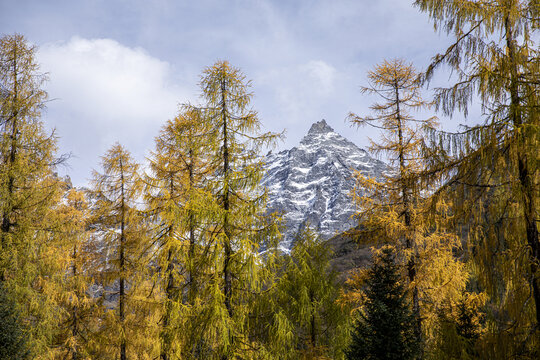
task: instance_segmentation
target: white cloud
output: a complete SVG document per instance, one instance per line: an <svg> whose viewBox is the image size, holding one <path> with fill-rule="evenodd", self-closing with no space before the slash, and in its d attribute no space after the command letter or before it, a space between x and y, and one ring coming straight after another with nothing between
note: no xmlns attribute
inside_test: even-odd
<svg viewBox="0 0 540 360"><path fill-rule="evenodd" d="M134 151L137 157L142 158L146 150L152 147L152 141L162 123L174 116L179 102L184 102L193 97L194 90L181 88L172 83L173 70L170 64L151 56L140 48L130 48L110 39L85 39L74 36L70 41L43 45L40 49L38 59L43 70L49 72L50 80L47 87L50 97L55 100L49 103L48 122L55 126L62 138L60 142L61 150L74 153L77 158L70 160L76 182L83 181L92 167L96 167L97 153L102 154L114 141L119 141Z"/></svg>
<svg viewBox="0 0 540 360"><path fill-rule="evenodd" d="M283 114L287 119L290 124L302 121L306 122L306 117L311 120L315 121L319 120L321 106L330 100L335 91L335 83L338 78L338 72L333 66L321 60L311 60L307 62L290 66L276 68L261 75L255 80L258 86L269 88L273 90L273 95L278 104L278 108L283 110Z"/></svg>
<svg viewBox="0 0 540 360"><path fill-rule="evenodd" d="M336 69L332 66L323 61L319 60L313 60L301 66L301 69L309 75L315 82L318 85L317 89L320 93L325 94L331 93L334 89L334 81L337 73Z"/></svg>

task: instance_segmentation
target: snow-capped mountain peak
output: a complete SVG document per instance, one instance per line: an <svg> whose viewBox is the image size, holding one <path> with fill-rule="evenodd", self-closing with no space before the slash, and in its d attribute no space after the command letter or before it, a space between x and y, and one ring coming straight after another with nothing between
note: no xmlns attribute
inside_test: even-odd
<svg viewBox="0 0 540 360"><path fill-rule="evenodd" d="M313 124L298 146L278 153L269 153L266 160L267 172L262 181L263 185L267 187L269 195L268 211L282 213L285 225L283 248L290 249L295 234L303 226L310 225L324 240L355 226L355 222L352 215L356 212L349 193L354 185L354 170L358 170L368 176L379 177L387 168L386 164L371 157L367 152L334 131L324 119Z"/></svg>

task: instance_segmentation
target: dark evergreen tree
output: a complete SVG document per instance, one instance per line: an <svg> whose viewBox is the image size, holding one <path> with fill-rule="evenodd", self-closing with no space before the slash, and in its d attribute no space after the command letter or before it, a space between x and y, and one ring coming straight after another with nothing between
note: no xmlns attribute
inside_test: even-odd
<svg viewBox="0 0 540 360"><path fill-rule="evenodd" d="M395 259L395 249L390 246L385 246L375 253L374 262L367 275L365 295L365 301L359 312L359 316L352 335L352 343L346 358L351 360L364 359L413 359L417 357L419 346L417 338L414 333L415 318L407 301L406 291L400 277L400 271Z"/></svg>
<svg viewBox="0 0 540 360"><path fill-rule="evenodd" d="M15 303L2 283L0 281L0 359L25 359L29 358L28 348L24 333L16 307Z"/></svg>

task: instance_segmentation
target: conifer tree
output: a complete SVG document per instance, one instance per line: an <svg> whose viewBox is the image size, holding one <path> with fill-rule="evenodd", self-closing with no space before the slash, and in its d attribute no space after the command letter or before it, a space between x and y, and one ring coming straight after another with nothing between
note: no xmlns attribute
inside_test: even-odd
<svg viewBox="0 0 540 360"><path fill-rule="evenodd" d="M64 196L64 202L58 206L58 218L61 225L57 232L61 240L63 250L70 266L66 269L67 273L62 283L62 293L60 304L65 311L60 327L59 339L61 343L60 348L62 357L69 356L72 360L88 358L91 346L93 333L96 329L96 300L90 293L90 288L93 284L91 277L92 272L91 265L95 254L89 241L88 230L88 222L90 218L90 208L83 191L72 188L67 190Z"/></svg>
<svg viewBox="0 0 540 360"><path fill-rule="evenodd" d="M92 209L92 226L97 238L93 241L102 241L103 261L102 268L99 274L101 283L104 287L104 298L105 304L103 338L104 351L118 353L121 360L132 358L141 358L146 354L152 354L155 350L146 342L154 342L154 335L151 329L152 318L141 320L140 315L150 316L148 312L141 308L145 303L145 297L141 298L141 290L148 263L145 258L147 245L145 241L146 235L145 222L141 208L142 192L142 183L138 173L138 165L133 160L127 150L117 143L102 158L103 173L93 172L91 196L94 201Z"/></svg>
<svg viewBox="0 0 540 360"><path fill-rule="evenodd" d="M206 123L202 121L201 110L189 105L183 105L177 117L165 125L156 140L156 149L151 158L151 174L148 178L146 196L152 213L156 220L155 236L159 241L157 252L159 275L165 295L164 313L161 318L161 359L169 359L173 353L183 354L182 357L191 358L199 340L203 335L199 321L183 322L177 320L185 318L193 318L199 310L205 288L210 279L206 277L209 264L207 254L211 245L207 231L204 227L215 213L215 202L207 186L208 182L205 178L211 174L211 168L206 164L208 141L205 130Z"/></svg>
<svg viewBox="0 0 540 360"><path fill-rule="evenodd" d="M364 240L375 238L384 243L396 244L403 254L407 270L407 276L411 294L413 311L416 319L415 330L419 343L430 340L430 329L437 318L438 306L443 300L450 301L459 297L464 289L468 276L461 262L455 259L453 252L461 246L456 236L448 233L444 226L448 222L447 218L448 204L441 201L433 203L427 195L430 190L425 188L421 181L420 175L425 166L421 151L424 130L433 128L436 124L435 119L419 120L414 118L409 111L429 107L429 103L421 99L420 84L417 80L418 74L412 65L408 65L402 60L384 61L367 74L371 86L362 88L362 92L379 95L385 103L375 103L371 108L377 115L364 117L350 114L349 119L359 126L371 125L382 130L381 142L371 142L371 150L378 154L383 153L388 155L392 169L378 179L367 178L361 174L357 174L357 184L353 196L359 208L359 217Z"/></svg>
<svg viewBox="0 0 540 360"><path fill-rule="evenodd" d="M54 174L55 166L64 159L56 158L56 138L54 134L46 135L40 116L48 95L42 88L46 76L40 73L35 58L36 47L30 45L22 35L14 34L0 38L0 82L2 89L0 96L0 281L5 290L12 294L19 307L21 319L32 355L36 357L47 353L52 344L58 319L57 306L60 278L65 265L57 255L58 240L52 231L56 227L54 209L62 193L60 179Z"/></svg>
<svg viewBox="0 0 540 360"><path fill-rule="evenodd" d="M436 97L437 107L449 116L459 111L467 115L469 106L475 99L480 102L484 115L477 126L467 127L456 133L434 133L427 151L431 160L431 167L426 176L446 181L454 197L462 200L452 209L465 225L480 285L487 290L492 309L488 326L491 339L485 349L495 358L504 358L519 353L533 357L538 356L540 313L540 249L538 224L539 212L539 161L540 119L538 89L540 69L538 44L540 7L538 1L502 0L488 2L465 1L417 0L414 4L428 14L437 26L456 40L444 53L436 55L423 78L428 81L437 69L447 64L457 76L457 82L450 87L438 89Z"/></svg>
<svg viewBox="0 0 540 360"><path fill-rule="evenodd" d="M330 264L330 251L325 243L321 242L310 229L306 228L301 230L296 237L290 254L283 255L277 263L276 269L278 277L266 295L270 299L259 299L265 303L260 312L271 310L269 316L258 319L265 324L267 347L276 357L286 359L300 359L322 358L343 359L349 336L349 319L345 309L337 303L340 287L336 275L332 270Z"/></svg>
<svg viewBox="0 0 540 360"><path fill-rule="evenodd" d="M222 264L214 263L214 270L221 280L216 285L211 296L214 301L220 299L220 308L214 307L213 314L219 313L221 318L216 334L220 339L216 354L221 354L222 358L232 358L249 349L246 325L249 312L249 298L259 290L261 282L260 264L261 260L258 254L261 230L273 231L274 226L268 226L262 218L266 197L258 188L263 171L263 164L258 152L261 147L274 141L277 135L268 133L258 134L260 124L256 112L249 108L252 95L249 91L250 83L245 81L245 76L226 61L220 61L204 70L201 82L204 116L208 126L210 143L212 147L210 162L212 167L216 169L213 175L213 192L218 202L219 213L213 224L214 258ZM221 294L215 293L218 288Z"/></svg>
<svg viewBox="0 0 540 360"><path fill-rule="evenodd" d="M416 319L410 308L406 289L401 279L401 272L396 262L395 248L389 246L384 246L376 251L373 263L367 274L366 286L363 304L358 313L357 321L352 336L352 342L346 359L354 360L369 359L373 360L394 359L416 359L419 349L419 340L415 334L415 327Z"/></svg>

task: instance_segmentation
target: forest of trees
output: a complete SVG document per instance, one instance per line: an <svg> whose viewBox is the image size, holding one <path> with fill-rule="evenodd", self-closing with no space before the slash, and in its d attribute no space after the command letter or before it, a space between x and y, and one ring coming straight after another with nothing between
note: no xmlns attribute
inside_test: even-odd
<svg viewBox="0 0 540 360"><path fill-rule="evenodd" d="M373 126L381 131L380 141L372 141L371 151L387 158L391 169L378 181L358 173L351 201L357 205L358 226L349 234L361 245L372 245L372 266L348 273L346 282L332 270L330 248L309 228L299 232L289 255L279 250L281 215L266 212L266 190L259 185L265 168L261 151L275 142L281 134L260 133L261 122L251 106L251 84L242 72L224 60L205 68L200 78L200 104L182 104L174 118L164 123L146 164L138 164L121 144L112 144L93 174L89 189L75 189L57 174L57 167L70 159L58 154L56 133L47 133L41 115L48 97L43 85L47 80L35 58L37 49L19 33L0 37L0 359L540 359L540 36L540 3L536 0L415 0L414 5L434 22L435 28L454 40L423 72L402 58L375 64L362 91L379 97L368 115L349 114L352 126ZM469 106L481 106L482 116L452 134L439 129L436 116L468 115ZM453 75L446 87L435 88L426 101L432 75L450 69ZM425 120L413 116L420 109L432 115Z"/></svg>

